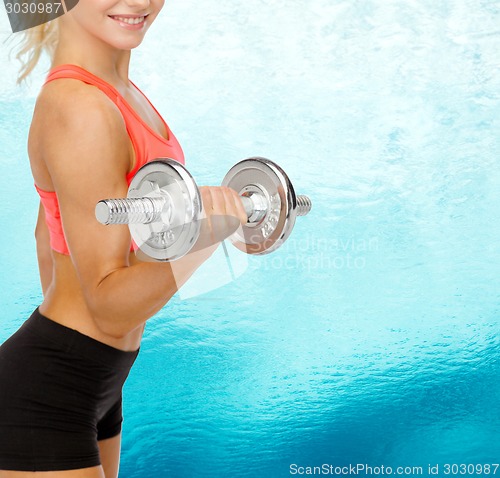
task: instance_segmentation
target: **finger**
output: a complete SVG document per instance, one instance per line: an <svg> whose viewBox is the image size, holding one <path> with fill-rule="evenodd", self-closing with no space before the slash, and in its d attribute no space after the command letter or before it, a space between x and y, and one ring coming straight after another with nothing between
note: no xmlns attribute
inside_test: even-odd
<svg viewBox="0 0 500 478"><path fill-rule="evenodd" d="M205 186L199 187L202 203L202 217L206 217L207 215L207 211L211 211L212 207L212 196L211 196L209 188Z"/></svg>
<svg viewBox="0 0 500 478"><path fill-rule="evenodd" d="M213 242L213 226L211 220L214 205L212 195L209 186L203 186L199 188L202 198L203 209L200 217L201 221L200 226L201 226L200 233L201 236L205 236L209 242Z"/></svg>
<svg viewBox="0 0 500 478"><path fill-rule="evenodd" d="M226 214L226 200L224 196L223 191L218 187L211 187L210 190L213 198L214 206L213 213L218 215L225 216Z"/></svg>
<svg viewBox="0 0 500 478"><path fill-rule="evenodd" d="M219 191L220 190L224 198L225 208L225 216L224 216L226 224L226 229L232 233L236 230L239 225L239 221L237 219L235 212L235 207L234 202L232 196L226 187L220 187Z"/></svg>
<svg viewBox="0 0 500 478"><path fill-rule="evenodd" d="M239 224L238 222L231 213L231 203L228 203L228 199L223 188L221 187L212 187L211 191L214 202L214 211L211 219L213 227L214 234L218 241L222 241L235 231Z"/></svg>
<svg viewBox="0 0 500 478"><path fill-rule="evenodd" d="M228 194L231 196L234 209L234 215L239 219L242 224L246 224L248 220L248 217L243 204L241 197L235 190L231 188L227 188Z"/></svg>
<svg viewBox="0 0 500 478"><path fill-rule="evenodd" d="M239 221L237 216L233 198L228 188L224 187L220 187L218 188L224 200L224 207L225 209L224 214L224 218L226 233L226 237L236 231L239 226Z"/></svg>
<svg viewBox="0 0 500 478"><path fill-rule="evenodd" d="M228 188L224 187L220 187L219 190L221 193L223 197L225 210L225 214L226 218L228 221L232 222L232 218L236 217L235 211L235 207L233 198L228 189Z"/></svg>

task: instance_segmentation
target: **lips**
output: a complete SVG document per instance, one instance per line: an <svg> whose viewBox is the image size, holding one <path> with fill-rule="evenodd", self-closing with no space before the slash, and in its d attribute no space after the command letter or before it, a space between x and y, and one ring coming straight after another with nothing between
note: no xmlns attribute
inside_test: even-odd
<svg viewBox="0 0 500 478"><path fill-rule="evenodd" d="M147 17L148 15L139 16L137 15L109 15L110 18L117 21L130 25L137 25L142 24Z"/></svg>

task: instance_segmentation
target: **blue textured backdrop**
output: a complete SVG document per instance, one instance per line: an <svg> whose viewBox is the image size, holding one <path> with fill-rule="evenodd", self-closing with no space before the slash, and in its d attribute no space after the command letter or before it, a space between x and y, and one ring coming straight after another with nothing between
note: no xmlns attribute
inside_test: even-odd
<svg viewBox="0 0 500 478"><path fill-rule="evenodd" d="M428 476L428 465L440 464L439 476L446 476L445 464L486 464L500 461L499 223L500 93L500 2L489 0L448 1L232 0L170 0L143 45L133 55L131 76L164 115L184 147L189 168L200 184L217 184L232 163L250 155L268 156L284 166L298 187L313 198L313 213L299 221L289 242L272 256L244 259L245 270L238 280L200 295L176 296L147 326L141 352L125 387L122 477L289 477L294 465L305 466L364 464L377 466L423 466L423 476ZM42 64L29 87L14 88L15 64L2 46L5 67L0 72L0 158L3 178L0 199L2 285L0 342L13 332L41 300L36 272L33 231L37 203L28 166L25 146L34 98L44 76ZM7 17L0 19L0 31L8 32ZM220 273L214 264L209 271L215 279Z"/></svg>

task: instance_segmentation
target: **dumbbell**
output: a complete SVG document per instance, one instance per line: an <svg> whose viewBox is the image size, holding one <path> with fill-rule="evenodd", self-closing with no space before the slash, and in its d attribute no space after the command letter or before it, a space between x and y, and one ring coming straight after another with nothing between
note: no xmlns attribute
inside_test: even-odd
<svg viewBox="0 0 500 478"><path fill-rule="evenodd" d="M193 178L183 165L169 158L162 158L150 162L140 168L129 186L127 198L101 200L96 204L95 214L98 221L103 224L128 224L133 240L145 254L157 260L170 261L180 258L192 248L199 235L202 213L202 204L200 192ZM296 217L306 215L313 205L307 196L297 196L291 182L283 169L269 159L258 157L252 157L239 162L230 169L221 183L239 193L249 220L230 237L233 244L242 251L251 254L265 254L276 250L290 236Z"/></svg>

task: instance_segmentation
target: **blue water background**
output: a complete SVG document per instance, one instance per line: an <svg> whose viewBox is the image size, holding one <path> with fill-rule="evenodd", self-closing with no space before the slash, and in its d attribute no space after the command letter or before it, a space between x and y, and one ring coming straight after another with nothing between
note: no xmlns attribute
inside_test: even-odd
<svg viewBox="0 0 500 478"><path fill-rule="evenodd" d="M311 466L366 463L372 466L423 466L425 477L428 465L450 463L479 464L500 462L499 218L500 98L500 2L489 0L436 1L244 0L169 0L142 46L134 52L130 75L155 104L182 143L189 168L199 184L218 184L233 162L252 155L268 156L284 167L299 190L312 196L313 212L298 221L290 240L271 256L245 258L245 272L235 281L191 298L178 294L148 323L140 353L124 389L124 421L120 477L290 477L290 465ZM26 140L36 92L44 77L43 63L27 88L14 88L15 60L5 60L0 97L1 227L0 343L16 330L41 300L33 233L38 204L26 155ZM1 19L0 32L8 32L6 17Z"/></svg>

